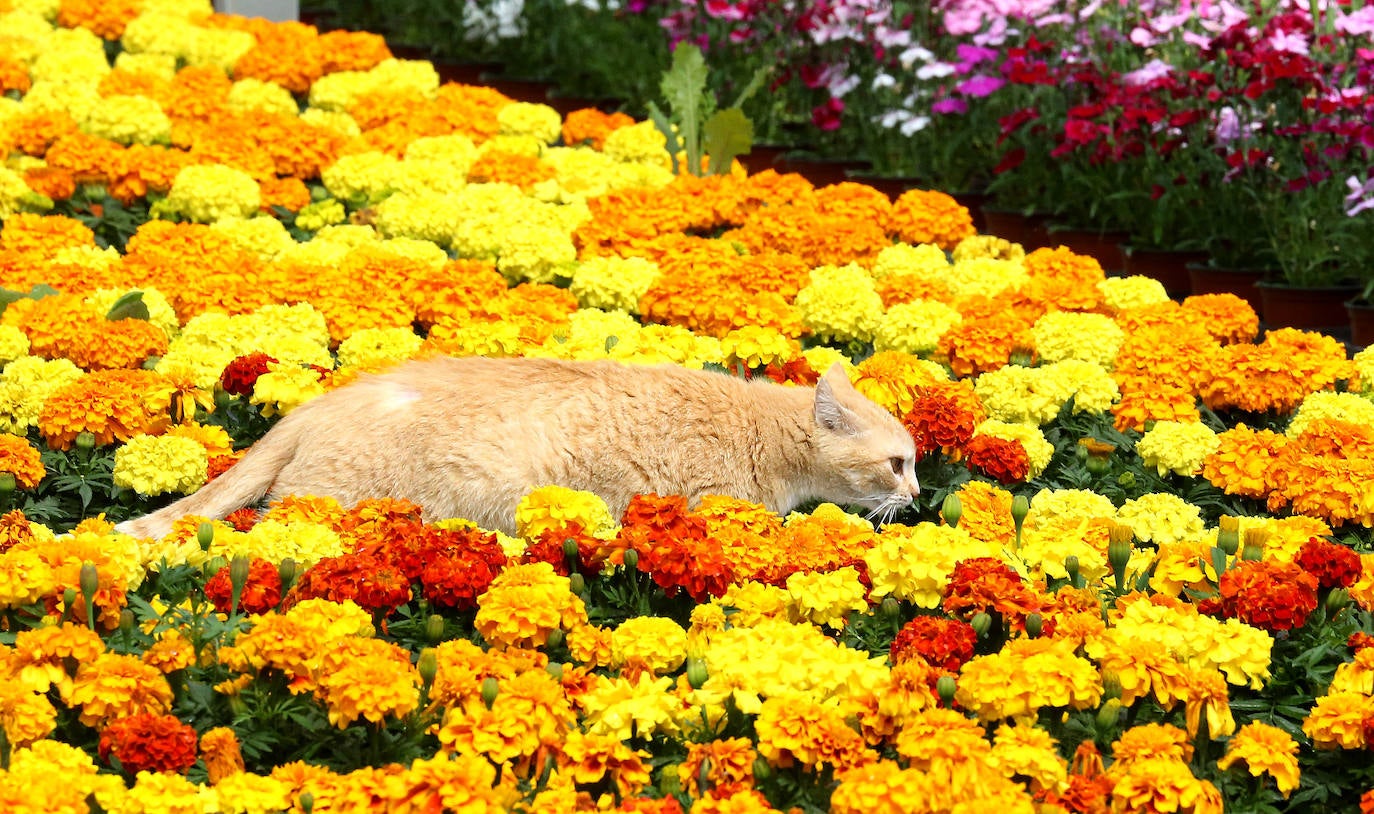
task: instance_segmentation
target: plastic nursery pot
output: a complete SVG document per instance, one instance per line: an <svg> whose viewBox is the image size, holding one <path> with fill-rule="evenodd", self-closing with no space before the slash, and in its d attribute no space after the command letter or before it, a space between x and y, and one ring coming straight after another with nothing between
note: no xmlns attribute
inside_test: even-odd
<svg viewBox="0 0 1374 814"><path fill-rule="evenodd" d="M1263 268L1223 268L1200 263L1187 265L1192 294L1232 293L1246 300L1258 314L1263 314L1263 304L1259 290L1255 285L1261 280L1274 275L1274 270Z"/></svg>
<svg viewBox="0 0 1374 814"><path fill-rule="evenodd" d="M1205 263L1208 253L1200 250L1181 250L1137 247L1125 245L1123 249L1123 265L1121 271L1122 276L1143 275L1160 281L1173 299L1182 299L1192 293L1188 265Z"/></svg>
<svg viewBox="0 0 1374 814"><path fill-rule="evenodd" d="M1344 304L1349 322L1352 344L1362 347L1374 346L1374 301L1358 299L1348 301Z"/></svg>
<svg viewBox="0 0 1374 814"><path fill-rule="evenodd" d="M1261 279L1256 285L1262 300L1262 320L1270 328L1285 327L1332 332L1343 332L1349 324L1349 317L1344 304L1360 292L1361 287L1353 283L1324 286L1306 287Z"/></svg>
<svg viewBox="0 0 1374 814"><path fill-rule="evenodd" d="M870 162L860 159L836 159L790 154L786 154L775 160L773 169L781 173L794 173L801 174L817 188L849 181L850 172L867 169L871 166Z"/></svg>

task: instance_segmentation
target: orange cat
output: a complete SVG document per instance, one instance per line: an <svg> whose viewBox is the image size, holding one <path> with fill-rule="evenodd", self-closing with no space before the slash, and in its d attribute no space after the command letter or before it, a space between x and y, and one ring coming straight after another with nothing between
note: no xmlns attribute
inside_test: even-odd
<svg viewBox="0 0 1374 814"><path fill-rule="evenodd" d="M680 494L694 503L705 494L723 494L759 503L783 514L810 498L865 506L872 517L889 518L918 495L913 440L898 420L854 389L838 364L813 389L668 366L629 366L613 363L471 357L412 361L382 374L367 376L306 403L282 419L233 467L195 493L149 515L119 524L118 530L143 537L165 536L176 519L189 515L218 518L257 501L295 495L331 496L347 507L369 497L405 498L422 506L427 520L463 517L490 529L513 532L516 503L534 488L552 484L599 494L617 518L635 493Z"/></svg>

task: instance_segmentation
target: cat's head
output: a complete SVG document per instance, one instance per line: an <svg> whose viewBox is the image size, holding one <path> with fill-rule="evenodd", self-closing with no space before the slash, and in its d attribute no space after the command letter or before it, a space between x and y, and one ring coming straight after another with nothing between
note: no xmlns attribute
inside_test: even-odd
<svg viewBox="0 0 1374 814"><path fill-rule="evenodd" d="M815 426L813 436L817 452L820 486L827 493L819 497L833 502L859 504L871 510L870 518L884 520L911 504L920 490L915 471L916 448L912 437L902 424L886 410L857 391L849 381L842 365L836 363L817 383L813 408Z"/></svg>

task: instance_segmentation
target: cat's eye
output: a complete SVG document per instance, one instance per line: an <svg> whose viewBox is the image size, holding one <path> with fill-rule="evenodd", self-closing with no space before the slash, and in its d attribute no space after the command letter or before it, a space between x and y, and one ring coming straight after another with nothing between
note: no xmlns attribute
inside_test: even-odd
<svg viewBox="0 0 1374 814"><path fill-rule="evenodd" d="M905 459L901 457L892 457L890 460L890 464L895 475L902 476L905 466Z"/></svg>

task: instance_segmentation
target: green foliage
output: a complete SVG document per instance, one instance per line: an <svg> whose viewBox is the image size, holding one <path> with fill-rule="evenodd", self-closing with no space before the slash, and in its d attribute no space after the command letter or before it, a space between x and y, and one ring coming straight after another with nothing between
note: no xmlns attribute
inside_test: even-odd
<svg viewBox="0 0 1374 814"><path fill-rule="evenodd" d="M709 154L710 160L708 171L712 174L728 173L735 157L750 152L753 140L752 124L742 111L741 105L760 86L764 74L760 72L731 107L719 111L715 96L708 88L708 69L700 49L689 43L682 43L674 50L672 65L663 75L659 90L668 107L668 114L651 101L648 111L656 126L664 135L675 173L683 174L678 159L679 153L685 153L686 173L701 176L702 157Z"/></svg>

